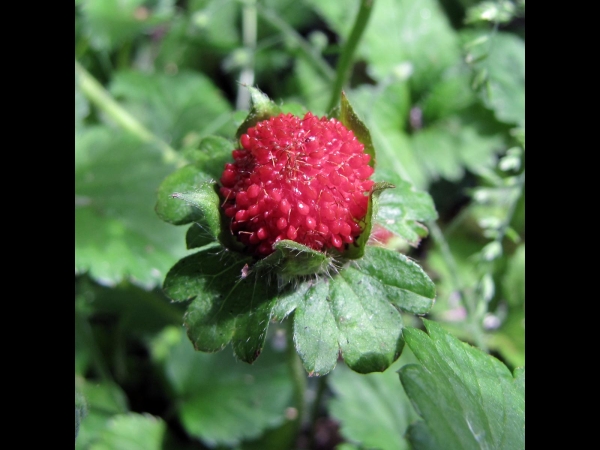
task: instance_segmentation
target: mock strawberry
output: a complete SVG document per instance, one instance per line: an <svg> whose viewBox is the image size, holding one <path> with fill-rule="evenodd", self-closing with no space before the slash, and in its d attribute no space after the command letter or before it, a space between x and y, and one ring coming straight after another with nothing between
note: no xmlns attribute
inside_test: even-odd
<svg viewBox="0 0 600 450"><path fill-rule="evenodd" d="M263 257L273 252L273 244L282 239L292 240L316 250L332 248L341 249L344 245L353 243L362 231L367 210L369 194L374 182L369 179L374 170L369 164L370 156L364 152L364 147L342 123L335 119L319 118L308 112L303 119L286 113L261 122L250 128L240 138L241 148L232 151L234 162L226 165L221 178L224 213L231 219L231 231L256 256Z"/></svg>

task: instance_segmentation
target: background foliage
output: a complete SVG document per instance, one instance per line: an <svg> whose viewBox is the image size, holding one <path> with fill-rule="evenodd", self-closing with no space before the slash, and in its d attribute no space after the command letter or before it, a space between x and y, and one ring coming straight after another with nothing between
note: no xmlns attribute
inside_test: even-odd
<svg viewBox="0 0 600 450"><path fill-rule="evenodd" d="M256 85L286 110L327 115L341 51L348 42L361 1L273 0L75 0L75 331L76 449L229 449L340 448L414 449L451 448L522 448L524 373L524 367L525 241L524 218L524 1L427 0L377 0L353 58L351 76L344 88L349 100L369 128L378 157L375 179L391 181L402 189L417 188L432 195L440 219L426 223L431 235L415 247L418 229L392 230L408 239L393 238L385 244L417 261L436 283L437 299L425 322L415 316L405 317L405 349L399 360L383 373L359 375L341 363L326 377L308 378L296 357L285 322L271 324L264 352L252 366L233 358L231 347L215 354L196 353L181 327L186 304L168 302L160 287L169 268L186 255L186 229L162 222L154 210L159 184L187 161L197 161L215 179L223 164L217 157L222 140L231 139L249 109L249 92L238 83ZM392 220L399 207L382 193L379 214Z"/></svg>

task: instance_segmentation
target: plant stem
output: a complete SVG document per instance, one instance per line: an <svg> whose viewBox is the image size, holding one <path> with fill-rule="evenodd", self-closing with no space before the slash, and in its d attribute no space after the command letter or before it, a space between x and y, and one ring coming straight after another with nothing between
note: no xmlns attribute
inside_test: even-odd
<svg viewBox="0 0 600 450"><path fill-rule="evenodd" d="M437 222L433 221L428 221L427 225L430 229L435 242L439 247L441 251L443 259L449 271L452 282L466 311L472 335L477 347L486 352L488 351L488 347L485 341L481 320L477 317L476 312L477 308L473 298L463 289L456 263L448 244Z"/></svg>
<svg viewBox="0 0 600 450"><path fill-rule="evenodd" d="M292 319L288 317L286 321L287 354L290 372L294 387L294 399L297 407L296 430L297 430L296 435L300 432L303 422L305 410L305 393L307 385L307 376L301 361L296 351L293 339L293 323Z"/></svg>
<svg viewBox="0 0 600 450"><path fill-rule="evenodd" d="M334 79L334 73L330 66L325 61L313 48L308 42L273 11L260 9L258 9L258 15L293 41L298 47L301 52L320 74L329 82Z"/></svg>
<svg viewBox="0 0 600 450"><path fill-rule="evenodd" d="M318 378L318 381L316 393L312 407L311 416L311 428L309 448L315 448L316 425L319 417L319 412L324 392L327 386L327 381L328 375L323 375Z"/></svg>
<svg viewBox="0 0 600 450"><path fill-rule="evenodd" d="M174 163L178 165L183 165L184 161L182 157L179 153L158 137L152 133L122 107L114 99L88 71L75 60L75 72L77 79L78 85L84 95L98 108L125 130L133 134L145 142L155 143L161 151L163 155L163 161L168 164Z"/></svg>
<svg viewBox="0 0 600 450"><path fill-rule="evenodd" d="M354 54L360 40L368 22L375 0L361 0L359 10L349 38L343 48L341 56L337 66L336 77L334 82L330 101L328 111L333 110L338 104L343 87L346 82L349 75Z"/></svg>
<svg viewBox="0 0 600 450"><path fill-rule="evenodd" d="M248 55L250 55L245 62L241 72L238 89L236 103L236 109L241 110L245 110L250 108L250 91L244 86L253 86L255 77L254 70L254 57L256 49L257 39L257 17L256 0L245 0L243 5L242 16L242 24L243 44Z"/></svg>

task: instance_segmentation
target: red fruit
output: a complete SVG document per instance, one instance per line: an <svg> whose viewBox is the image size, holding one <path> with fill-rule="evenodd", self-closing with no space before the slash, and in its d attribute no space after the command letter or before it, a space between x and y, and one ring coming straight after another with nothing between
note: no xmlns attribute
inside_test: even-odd
<svg viewBox="0 0 600 450"><path fill-rule="evenodd" d="M319 118L308 112L303 119L285 113L258 123L240 138L241 148L233 151L234 164L226 164L221 180L222 186L220 191L224 199L223 207L227 216L231 218L231 230L252 254L263 257L273 252L273 244L282 239L290 239L316 250L324 250L332 247L340 249L344 243L353 243L362 230L361 225L367 211L368 197L374 182L368 179L374 171L368 164L370 156L364 153L364 147L342 123L335 119Z"/></svg>

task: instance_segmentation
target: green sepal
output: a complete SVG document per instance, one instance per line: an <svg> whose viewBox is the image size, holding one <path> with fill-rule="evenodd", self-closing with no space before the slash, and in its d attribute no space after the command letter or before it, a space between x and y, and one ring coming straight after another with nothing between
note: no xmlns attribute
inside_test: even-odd
<svg viewBox="0 0 600 450"><path fill-rule="evenodd" d="M357 139L364 145L364 151L371 156L369 163L371 167L375 168L376 160L375 150L372 142L371 135L367 127L361 119L357 115L344 92L342 90L340 108L333 111L335 116L347 129L352 130Z"/></svg>
<svg viewBox="0 0 600 450"><path fill-rule="evenodd" d="M291 279L298 276L303 276L327 273L328 270L333 262L333 256L323 252L314 250L304 245L291 240L281 240L273 245L275 252L260 260L254 265L254 269L258 271L272 271L280 275L285 279Z"/></svg>
<svg viewBox="0 0 600 450"><path fill-rule="evenodd" d="M207 181L196 184L194 190L185 192L172 192L170 195L170 202L179 202L189 208L190 213L186 216L186 220L192 219L202 231L204 235L203 240L198 240L200 232L197 230L187 232L191 234L185 238L189 248L193 248L208 244L211 236L213 241L217 241L227 248L238 251L243 250L243 245L233 237L233 236L228 230L228 225L229 220L225 215L223 210L220 206L221 200L217 192L218 186L214 181ZM169 205L169 208L174 209L174 207Z"/></svg>
<svg viewBox="0 0 600 450"><path fill-rule="evenodd" d="M186 149L185 156L191 163L195 164L198 169L208 175L217 181L222 175L225 164L231 162L232 158L232 152L235 148L235 144L232 141L219 136L206 136L201 140L196 148Z"/></svg>
<svg viewBox="0 0 600 450"><path fill-rule="evenodd" d="M166 177L159 187L157 202L155 208L157 215L164 221L176 225L183 225L197 221L202 220L204 214L202 210L189 203L178 200L173 197L173 194L179 192L189 192L206 185L215 183L212 177L204 172L192 163L177 170Z"/></svg>
<svg viewBox="0 0 600 450"><path fill-rule="evenodd" d="M189 249L201 248L210 245L217 246L220 244L215 241L215 238L207 227L200 223L193 223L188 230L185 237L186 241L186 248Z"/></svg>
<svg viewBox="0 0 600 450"><path fill-rule="evenodd" d="M393 184L386 182L377 182L373 187L370 193L366 215L364 219L364 225L363 230L359 236L353 244L349 245L347 249L343 253L343 257L350 259L359 259L365 254L365 247L369 239L372 230L373 220L377 215L378 207L378 200L380 195L384 190L394 188Z"/></svg>
<svg viewBox="0 0 600 450"><path fill-rule="evenodd" d="M252 107L248 115L237 131L236 136L238 140L248 129L260 122L276 116L282 113L282 110L263 93L258 89L251 86L246 86L250 90Z"/></svg>

